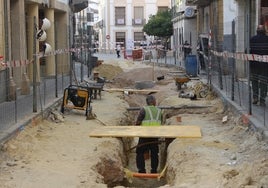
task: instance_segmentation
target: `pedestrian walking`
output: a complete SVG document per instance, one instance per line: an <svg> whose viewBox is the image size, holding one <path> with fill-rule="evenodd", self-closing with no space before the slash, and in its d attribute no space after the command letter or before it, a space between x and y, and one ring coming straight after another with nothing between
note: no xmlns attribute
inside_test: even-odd
<svg viewBox="0 0 268 188"><path fill-rule="evenodd" d="M120 55L121 47L119 43L116 47L117 58L120 58Z"/></svg>
<svg viewBox="0 0 268 188"><path fill-rule="evenodd" d="M136 163L138 170L139 173L146 173L145 166L145 154L149 154L147 153L150 152L151 162L151 173L157 173L158 163L159 163L159 159L158 152L159 154L158 138L139 138L138 145L136 151ZM147 106L144 106L140 111L136 121L136 125L147 126L160 126L162 122L162 114L161 109L160 109L154 105L156 105L156 100L154 96L152 95L148 95L146 99Z"/></svg>
<svg viewBox="0 0 268 188"><path fill-rule="evenodd" d="M253 97L253 104L258 104L258 101L261 106L266 106L265 101L265 99L267 95L267 87L268 65L266 62L254 61L250 61L250 77L252 85ZM254 36L250 38L250 53L253 54L264 55L268 55L268 37L266 34L265 28L263 25L259 25L256 30L257 34Z"/></svg>

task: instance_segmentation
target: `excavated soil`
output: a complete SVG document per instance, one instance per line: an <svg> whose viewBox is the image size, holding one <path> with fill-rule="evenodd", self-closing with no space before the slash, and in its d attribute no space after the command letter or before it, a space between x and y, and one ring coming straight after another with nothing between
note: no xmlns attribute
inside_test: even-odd
<svg viewBox="0 0 268 188"><path fill-rule="evenodd" d="M155 179L141 179L133 178L131 184L125 177L124 168L136 172L135 159L135 150L130 150L136 143L138 139L120 138L97 138L89 137L90 131L100 126L121 125L133 125L138 111L127 111L127 107L140 107L144 105L146 95L117 92L102 92L102 98L93 100L92 107L97 119L87 120L84 111L74 110L66 110L64 114L59 114L59 108L52 110L45 120L36 119L29 125L25 127L7 142L1 144L0 161L0 188L33 188L40 187L44 188L103 187L153 187L196 188L268 188L268 146L262 135L251 129L246 118L229 110L213 92L209 92L205 98L198 98L194 100L180 97L172 75L169 71L180 71L175 68L169 68L147 65L140 62L111 60L105 62L94 70L99 72L100 76L105 77L109 82L105 84L105 88L135 88L135 84L142 81L154 83L152 89L161 90L155 94L159 106L182 106L178 109L169 109L163 110L165 117L165 125L195 125L200 126L202 133L202 138L198 139L183 138L174 140L168 145L167 152L163 149L165 145L161 143L161 160L159 170L160 172L166 164L167 168L165 176L159 182ZM204 85L203 80L191 80L183 86L182 90L186 93L197 91L197 86ZM163 80L156 80L160 76L164 76ZM176 120L179 115L181 121Z"/></svg>

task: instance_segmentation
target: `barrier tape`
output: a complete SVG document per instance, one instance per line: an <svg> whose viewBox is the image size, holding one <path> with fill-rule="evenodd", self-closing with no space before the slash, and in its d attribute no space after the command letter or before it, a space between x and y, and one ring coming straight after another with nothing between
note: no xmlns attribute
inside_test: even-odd
<svg viewBox="0 0 268 188"><path fill-rule="evenodd" d="M25 66L31 63L32 63L32 59L31 61L29 60L16 60L12 61L9 61L5 62L1 61L0 68L15 67L13 68L18 67Z"/></svg>
<svg viewBox="0 0 268 188"><path fill-rule="evenodd" d="M249 54L241 53L234 53L226 51L222 52L214 51L215 50L210 50L213 55L225 58L233 58L238 60L247 61L255 61L264 62L268 63L268 55ZM59 49L47 54L43 54L42 52L35 54L38 58L57 55L61 54L76 53L81 53L81 51L99 49L101 48L72 48L70 49ZM3 62L3 56L0 56L0 68L13 67L18 67L25 66L33 62L33 60L16 60ZM174 50L166 50L161 48L155 47L151 47L153 48L146 48L149 49L156 49L162 51L173 51L174 53ZM177 46L184 47L185 47L185 45L179 45ZM149 50L142 50L146 52ZM140 50L138 49L132 49L135 50ZM187 47L192 47L188 45Z"/></svg>
<svg viewBox="0 0 268 188"><path fill-rule="evenodd" d="M238 60L249 61L255 61L264 62L268 62L268 55L249 54L241 53L234 53L226 51L222 52L219 52L211 50L212 54L214 54L216 56L227 58L233 58Z"/></svg>

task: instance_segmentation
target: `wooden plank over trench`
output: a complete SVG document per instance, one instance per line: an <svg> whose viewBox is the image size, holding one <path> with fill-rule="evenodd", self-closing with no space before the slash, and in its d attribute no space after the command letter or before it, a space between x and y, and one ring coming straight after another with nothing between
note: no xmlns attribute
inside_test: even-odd
<svg viewBox="0 0 268 188"><path fill-rule="evenodd" d="M172 138L200 138L202 137L200 127L196 126L192 126L188 125L184 126L180 125L165 125L167 126L161 125L163 126L102 126L95 129L90 132L89 136L92 137L151 137Z"/></svg>
<svg viewBox="0 0 268 188"><path fill-rule="evenodd" d="M159 92L160 90L144 89L130 89L124 88L126 89L122 88L103 88L104 91L113 92L122 92L137 93L143 94L154 93Z"/></svg>

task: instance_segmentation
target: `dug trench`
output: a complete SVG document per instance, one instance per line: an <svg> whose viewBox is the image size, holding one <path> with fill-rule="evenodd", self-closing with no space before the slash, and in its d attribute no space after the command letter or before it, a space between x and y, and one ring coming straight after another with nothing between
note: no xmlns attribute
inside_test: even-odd
<svg viewBox="0 0 268 188"><path fill-rule="evenodd" d="M137 145L137 138L121 138L115 139L118 143L120 149L116 149L115 145L109 144L101 145L97 150L104 151L106 147L115 147L112 151L118 151L117 157L112 157L106 154L107 158L103 158L96 167L96 171L103 176L106 184L110 187L152 188L161 187L240 187L245 187L255 185L262 187L267 184L267 143L262 141L259 135L247 128L240 118L235 118L232 111L225 111L220 100L213 98L206 101L209 108L192 108L170 109L163 110L166 118L165 125L199 125L202 130L202 139L182 138L178 138L172 141L165 150L166 146L164 141L160 145L160 163L158 171L159 173L163 170L165 166L167 167L163 177L159 180L156 178L127 178L124 169L127 169L132 172L137 172L135 160L135 148ZM137 111L126 111L120 120L118 125L133 125L137 116ZM188 99L181 99L176 104L177 96L170 96L159 101L159 106L166 106L172 104L176 106L184 106ZM122 95L121 97L133 106L141 106L144 104L134 104L133 101L144 101L145 96L141 95ZM230 119L226 122L222 123L222 117L227 115ZM150 160L146 160L147 171L150 172ZM251 155L258 150L255 157ZM115 182L115 177L120 180Z"/></svg>
<svg viewBox="0 0 268 188"><path fill-rule="evenodd" d="M102 175L108 187L116 187L120 186L124 187L141 188L139 187L148 188L153 188L165 186L169 185L173 182L177 172L175 171L176 167L172 171L172 166L168 166L172 160L173 162L172 156L167 162L167 156L170 156L168 149L169 144L173 145L172 144L173 139L162 139L160 138L158 143L160 148L159 157L159 166L158 171L160 175L158 177L154 176L149 178L150 174L145 175L139 174L141 176L139 177L132 176L137 172L136 161L136 155L135 151L138 146L137 144L138 138L132 138L125 137L121 138L115 138L119 144L118 157L115 157L120 161L115 161L111 163L111 159L103 158L96 166L96 171ZM201 108L186 108L183 104L181 108L171 109L167 109L163 110L163 115L165 118L165 124L168 125L170 124L175 125L181 125L189 123L190 126L193 120L192 116L195 115L200 118L204 114L208 113L208 109L200 107ZM137 116L138 112L137 108L127 108L128 110L123 113L124 115L117 124L124 126L133 125ZM132 95L122 95L121 97L128 102L131 106L140 106L144 105L144 102L142 104L134 103L134 101L140 101L145 101L146 95L130 94ZM146 171L150 173L150 156L145 156L146 160ZM194 140L195 143L198 139L183 138L190 142ZM167 102L159 101L159 105L162 105ZM117 180L121 181L115 181L114 177L122 177ZM99 149L103 151L105 149L100 146ZM117 166L122 163L121 167ZM167 100L175 100L170 98ZM104 147L108 147L105 144Z"/></svg>
<svg viewBox="0 0 268 188"><path fill-rule="evenodd" d="M122 138L116 140L119 142L120 147L117 159L119 160L113 163L122 165L112 170L110 158L103 161L98 165L102 167L95 170L102 175L109 187L127 187L138 188L175 187L173 188L192 187L249 187L253 186L263 188L267 187L268 183L268 174L267 141L263 140L262 135L251 129L251 126L237 113L228 108L215 93L211 92L204 98L197 98L197 100L191 100L188 98L179 98L179 93L172 77L165 76L165 79L156 81L153 89L158 89L161 91L154 94L158 101L158 106L180 106L181 108L172 108L163 110L165 121L165 125L195 125L200 126L202 133L202 139L184 138L176 138L167 146L165 142L160 143L160 163L158 172L160 172L166 167L164 175L159 181L155 178L134 178L127 179L124 169L127 169L132 172L137 172L135 160L135 148L137 145L137 138ZM137 68L120 74L114 79L115 83L107 87L134 87L134 80L140 79L145 81L150 71L145 68ZM140 107L145 105L145 95L123 93L118 96L128 103L124 108L133 107ZM137 111L126 110L118 122L119 125L133 125L137 116ZM188 82L187 86L182 88L186 92L190 90L194 90L196 85L200 85L200 80ZM150 171L150 160L146 160L147 171ZM111 174L121 181L113 181L116 179L111 178ZM167 70L161 70L160 75ZM223 117L229 117L224 122Z"/></svg>
<svg viewBox="0 0 268 188"><path fill-rule="evenodd" d="M136 163L136 155L135 151L138 146L137 143L138 138L130 138L124 137L118 139L118 140L122 146L118 155L124 157L116 157L121 160L116 162L113 164L122 164L121 170L118 170L118 166L116 165L116 170L112 170L112 173L103 173L106 172L111 172L112 167L106 163L110 161L104 158L97 167L97 171L104 177L105 183L107 183L109 187L119 186L134 187L159 187L167 184L166 178L167 176L166 166L167 168L166 158L168 145L176 138L159 138L159 142L158 142L160 150L159 155L159 177L156 177L155 174L137 174L141 177L132 177L137 172ZM167 105L171 108L166 107L163 111L164 123L167 124L178 125L182 124L181 119L181 114L200 114L208 112L208 106L201 104L200 108L195 105L192 108L188 98L181 101L187 102L180 105L178 102L177 108L174 108L174 103L176 105L173 100L178 101L178 95L175 84L171 77L166 76L166 80L158 79L156 86L149 81L137 81L137 78L145 80L144 75L148 76L149 68L137 69L120 74L113 80L113 84L108 84L108 87L114 87L118 84L120 88L135 88L149 89L153 86L158 89L164 86L164 92L173 93L173 98L164 94L155 94L158 100L158 105ZM145 104L146 95L142 94L128 93L123 93L120 97L128 103L129 108L123 113L124 115L117 124L124 126L133 125L138 114L138 109ZM147 156L146 161L146 171L150 172L150 157ZM112 174L117 177L121 177L119 182L112 180L110 176ZM99 69L100 74L105 74L105 68ZM163 74L163 71L168 71L162 69L159 73ZM122 174L124 174L124 177L122 181ZM174 84L171 92L170 89ZM106 125L102 122L103 125Z"/></svg>
<svg viewBox="0 0 268 188"><path fill-rule="evenodd" d="M57 108L42 122L33 121L29 126L25 127L9 141L1 145L0 158L0 187L9 188L16 188L41 187L46 188L57 187L72 188L76 187L83 188L127 187L138 188L154 187L191 188L223 188L227 187L242 188L267 188L268 182L268 150L267 141L249 125L245 118L231 110L212 92L204 98L199 97L195 100L180 97L174 79L168 74L171 68L155 67L155 78L165 74L164 80L157 80L151 89L158 90L155 94L158 106L175 106L180 108L172 109L163 109L165 120L165 125L195 125L201 128L202 138L195 139L191 138L177 138L168 145L166 152L164 143L160 143L160 163L158 172L162 171L165 165L167 167L164 176L160 180L150 179L132 178L132 184L126 179L124 168L136 173L135 154L135 147L137 143L137 138L122 137L118 138L110 137L89 137L90 132L95 129L117 125L126 126L134 124L138 111L127 109L145 106L145 94L126 92L113 92L103 91L101 99L93 100L92 107L97 119L87 120L84 111L74 110L66 110L62 116ZM96 70L110 81L105 84L105 88L135 88L137 81L151 80L153 71L150 65L126 61L110 62L106 61ZM200 84L199 80L192 80L185 86L181 86L185 93ZM147 159L146 164L149 168L149 162ZM146 81L145 86L151 85Z"/></svg>

